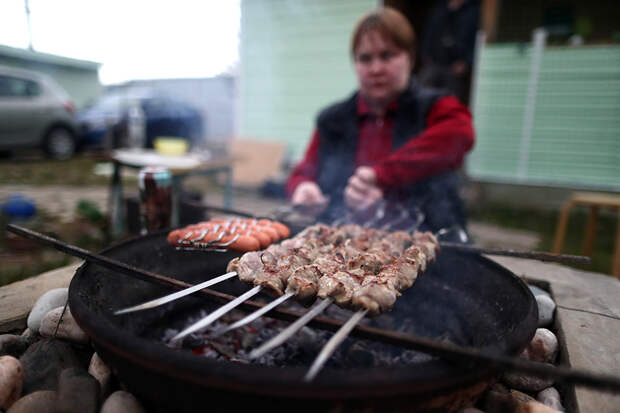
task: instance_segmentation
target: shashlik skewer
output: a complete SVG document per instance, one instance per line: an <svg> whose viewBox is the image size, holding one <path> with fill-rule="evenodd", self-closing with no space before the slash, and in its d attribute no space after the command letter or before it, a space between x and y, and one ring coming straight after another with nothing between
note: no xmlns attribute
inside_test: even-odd
<svg viewBox="0 0 620 413"><path fill-rule="evenodd" d="M328 359L356 325L361 321L368 311L368 309L358 311L350 317L348 321L336 332L324 346L316 358L308 371L304 377L304 382L310 382L314 379Z"/></svg>
<svg viewBox="0 0 620 413"><path fill-rule="evenodd" d="M255 287L211 313L207 316L186 328L171 339L172 342L176 341L196 331L203 329L221 317L228 312L253 296L260 292L262 287L256 285Z"/></svg>
<svg viewBox="0 0 620 413"><path fill-rule="evenodd" d="M318 281L318 289L315 293L321 298L331 298L341 305L352 298L352 291L359 283L354 274L338 270L342 263L339 263L324 257L320 257L314 261L313 265L317 266L319 271L330 272L335 275L332 277L321 276ZM249 315L235 323L218 331L211 336L211 338L216 338L229 331L236 329L253 321L278 305L297 294L297 290L295 286L300 280L295 280L287 289L286 293L263 308ZM398 253L404 248L404 244L408 237L403 233L394 233L387 236L399 245L392 245L388 242L381 241L374 247L380 252L378 249L383 248L383 252ZM360 267L364 265L364 261L358 258L358 262L353 261L349 263L352 270L354 266ZM342 288L346 285L350 288Z"/></svg>
<svg viewBox="0 0 620 413"><path fill-rule="evenodd" d="M271 302L260 309L252 313L232 324L222 328L211 334L210 339L214 340L215 339L228 332L236 329L246 325L252 322L271 310L294 296L294 293L286 293Z"/></svg>
<svg viewBox="0 0 620 413"><path fill-rule="evenodd" d="M329 227L318 225L310 227L297 237L269 247L264 253L247 253L240 259L233 260L232 264L241 265L242 271L232 271L225 275L187 289L129 308L118 311L114 314L119 314L158 306L190 294L200 289L232 277L231 272L241 273L240 280L248 282L252 282L257 285L264 285L270 287L278 294L283 294L283 281L287 281L291 273L282 272L282 262L278 267L276 271L277 255L285 255L295 249L298 255L290 255L285 258L287 264L296 264L295 267L310 261L314 258L306 252L306 260L299 258L305 254L299 254L301 248L308 248L308 244L312 244L313 237L324 237L330 243L340 242L348 236L361 236L368 232L360 227L353 225L345 226L335 231L330 232ZM403 242L409 238L405 233L396 232L388 235L386 239L380 240L374 248L392 254L397 254L403 249ZM308 299L313 299L313 292L316 281L310 282L298 273L289 289L289 293L305 292ZM358 250L360 241L355 245L348 240L343 247L343 253L358 260L363 259ZM324 257L316 259L314 263L321 272L335 272L334 263ZM271 271L259 271L266 264L272 264ZM322 247L314 240L315 254ZM349 265L364 267L364 262L350 263ZM275 272L279 273L280 281L273 276ZM190 232L184 239L193 239ZM300 286L300 282L306 282L305 289ZM236 265L229 265L229 269L237 269ZM325 292L319 297L326 298ZM342 304L341 300L337 298L337 303ZM395 247L394 243L401 245ZM368 252L373 252L372 247ZM310 237L310 241L304 237ZM290 270L295 271L289 265Z"/></svg>
<svg viewBox="0 0 620 413"><path fill-rule="evenodd" d="M373 275L364 277L361 282L362 287L354 292L352 300L353 305L360 308L343 327L333 339L329 341L321 352L311 371L310 381L316 375L329 356L359 321L368 313L377 314L391 307L402 290L412 285L416 278L420 269L425 270L427 263L434 260L438 246L435 237L429 233L414 233L412 238L414 243L402 253L401 260L395 260L386 265L391 267L381 275L392 274L392 278ZM313 318L334 302L333 298L327 297L317 306L308 312L294 323L264 344L250 353L250 358L257 358L283 343ZM342 277L348 274L342 271ZM362 265L356 269L362 269Z"/></svg>
<svg viewBox="0 0 620 413"><path fill-rule="evenodd" d="M198 291L226 280L237 276L237 272L229 272L225 274L206 281L204 282L174 293L137 305L123 309L114 312L114 315L118 315L138 311L149 309L165 304Z"/></svg>
<svg viewBox="0 0 620 413"><path fill-rule="evenodd" d="M322 301L285 329L258 348L253 350L249 355L250 359L258 358L274 348L282 344L314 318L316 316L326 309L326 308L334 302L329 298Z"/></svg>
<svg viewBox="0 0 620 413"><path fill-rule="evenodd" d="M322 244L314 238L305 239L303 235L311 237L321 234L329 234L328 227L324 226L317 226L307 229L298 240L293 239L285 241L279 247L274 245L262 253L250 252L239 258L233 259L227 268L238 274L240 280L254 283L253 293L249 297L245 294L191 325L172 339L177 340L200 329L204 328L241 303L245 300L261 291L264 286L269 287L278 294L284 294L288 297L278 301L270 309L282 303L289 297L295 296L301 301L311 302L316 297L319 279L323 278L323 271L332 270L343 264L335 265L328 260L318 259L316 264L309 264L321 251ZM349 266L354 269L361 269L367 262L358 255L352 254L357 260L349 261ZM355 227L350 227L344 230L362 235L366 233ZM261 315L251 314L254 319ZM287 285L284 293L283 285Z"/></svg>

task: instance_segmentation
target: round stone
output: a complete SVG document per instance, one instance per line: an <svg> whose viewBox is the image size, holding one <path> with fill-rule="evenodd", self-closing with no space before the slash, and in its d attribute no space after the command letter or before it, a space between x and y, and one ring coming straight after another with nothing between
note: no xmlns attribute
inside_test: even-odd
<svg viewBox="0 0 620 413"><path fill-rule="evenodd" d="M31 393L21 398L13 404L7 413L55 413L56 392L49 390L43 390Z"/></svg>
<svg viewBox="0 0 620 413"><path fill-rule="evenodd" d="M53 309L46 314L41 321L39 332L43 337L51 337L62 338L77 343L86 344L90 339L78 325L71 313L69 308L67 307L63 315L64 306Z"/></svg>
<svg viewBox="0 0 620 413"><path fill-rule="evenodd" d="M538 327L546 327L551 325L553 321L554 317L554 313L556 306L555 302L548 296L540 295L535 297L537 302L539 315L538 322Z"/></svg>
<svg viewBox="0 0 620 413"><path fill-rule="evenodd" d="M547 329L543 328L538 328L533 338L521 355L521 357L534 361L553 363L558 353L558 340L554 333Z"/></svg>
<svg viewBox="0 0 620 413"><path fill-rule="evenodd" d="M11 356L2 356L0 359L0 409L7 409L21 396L23 383L23 370L19 360Z"/></svg>
<svg viewBox="0 0 620 413"><path fill-rule="evenodd" d="M100 413L146 413L146 411L140 403L131 393L121 390L120 390L113 393L107 398L102 407Z"/></svg>
<svg viewBox="0 0 620 413"><path fill-rule="evenodd" d="M561 402L561 398L559 393L557 389L553 387L548 387L550 388L545 389L538 393L536 399L545 405L550 407L561 412L565 410Z"/></svg>
<svg viewBox="0 0 620 413"><path fill-rule="evenodd" d="M112 378L112 374L110 369L100 358L97 353L93 353L89 366L88 370L89 374L95 378L99 382L102 396L104 399L109 394L111 383Z"/></svg>
<svg viewBox="0 0 620 413"><path fill-rule="evenodd" d="M39 297L29 315L27 321L28 328L35 332L39 331L40 324L42 319L50 310L60 306L64 306L68 297L68 288L56 288L48 291Z"/></svg>

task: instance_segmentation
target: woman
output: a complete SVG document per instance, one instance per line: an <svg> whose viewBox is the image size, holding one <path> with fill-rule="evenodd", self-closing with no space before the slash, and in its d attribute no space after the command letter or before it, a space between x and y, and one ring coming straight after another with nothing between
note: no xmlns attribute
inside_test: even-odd
<svg viewBox="0 0 620 413"><path fill-rule="evenodd" d="M425 215L424 228L435 231L458 224L465 227L462 204L458 194L458 179L456 171L461 165L465 153L473 147L474 137L470 113L455 97L419 86L411 75L414 63L415 38L413 30L405 17L393 8L385 7L364 15L356 26L352 38L351 51L360 89L350 97L327 108L320 113L312 140L302 161L294 170L286 186L292 203L320 209L326 207L322 218L327 221L341 217L347 208L354 211L364 210L383 199L398 202L411 209L418 206Z"/></svg>

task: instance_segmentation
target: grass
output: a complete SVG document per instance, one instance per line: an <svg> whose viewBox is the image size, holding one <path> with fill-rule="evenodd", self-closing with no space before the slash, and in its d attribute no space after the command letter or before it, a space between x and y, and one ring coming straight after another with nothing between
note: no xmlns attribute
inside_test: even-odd
<svg viewBox="0 0 620 413"><path fill-rule="evenodd" d="M109 177L95 175L93 172L96 164L102 162L102 157L94 154L80 154L74 158L66 161L51 160L39 157L25 157L0 160L0 184L41 186L52 185L88 186L93 185L108 185Z"/></svg>
<svg viewBox="0 0 620 413"><path fill-rule="evenodd" d="M511 205L495 204L471 208L468 212L470 218L479 221L497 225L506 228L528 230L539 233L541 240L537 250L546 251L552 251L559 211L540 210L531 208L519 208ZM583 270L610 274L612 257L615 246L615 241L618 218L616 214L600 214L597 227L595 244L592 255L592 264L588 266L573 266ZM573 210L570 216L564 246L561 253L583 255L583 243L587 214L585 210Z"/></svg>

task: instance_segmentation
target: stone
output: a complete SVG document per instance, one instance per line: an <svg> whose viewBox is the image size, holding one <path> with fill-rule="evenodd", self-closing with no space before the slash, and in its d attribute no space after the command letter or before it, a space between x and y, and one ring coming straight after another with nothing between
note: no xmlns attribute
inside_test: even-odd
<svg viewBox="0 0 620 413"><path fill-rule="evenodd" d="M55 413L56 391L42 390L44 391L37 391L29 394L21 398L17 401L8 409L7 413Z"/></svg>
<svg viewBox="0 0 620 413"><path fill-rule="evenodd" d="M500 413L510 411L512 404L512 399L509 390L505 386L500 383L494 383L483 396L481 406L486 413Z"/></svg>
<svg viewBox="0 0 620 413"><path fill-rule="evenodd" d="M0 409L7 409L16 401L20 398L22 392L23 380L23 372L21 364L18 359L11 356L2 356L0 359Z"/></svg>
<svg viewBox="0 0 620 413"><path fill-rule="evenodd" d="M536 399L540 402L558 411L564 412L565 410L561 402L561 397L557 389L553 387L548 387L550 388L545 389L537 394Z"/></svg>
<svg viewBox="0 0 620 413"><path fill-rule="evenodd" d="M33 332L38 332L43 317L51 310L60 306L64 306L68 298L68 288L57 288L48 291L39 297L29 315L27 321L27 325Z"/></svg>
<svg viewBox="0 0 620 413"><path fill-rule="evenodd" d="M89 342L89 338L79 326L73 317L68 307L61 306L51 310L41 320L39 332L43 337L51 337L62 338L76 343L85 344Z"/></svg>
<svg viewBox="0 0 620 413"><path fill-rule="evenodd" d="M101 359L97 353L93 353L88 369L88 373L92 376L99 382L102 399L103 398L107 397L110 392L111 385L112 379L112 373L110 369Z"/></svg>
<svg viewBox="0 0 620 413"><path fill-rule="evenodd" d="M0 356L9 355L15 357L21 356L26 350L30 344L30 338L11 334L2 334L0 337Z"/></svg>
<svg viewBox="0 0 620 413"><path fill-rule="evenodd" d="M99 384L96 379L89 374L85 369L79 368L69 368L61 371L58 381L58 385L56 405L56 413L95 413L98 411L99 397Z"/></svg>
<svg viewBox="0 0 620 413"><path fill-rule="evenodd" d="M113 393L107 398L102 407L100 413L146 413L146 411L140 403L131 393L121 390L120 390Z"/></svg>
<svg viewBox="0 0 620 413"><path fill-rule="evenodd" d="M69 343L59 340L45 338L31 345L24 354L19 358L24 371L24 379L23 394L25 395L38 390L57 390L58 378L60 371L69 367L77 367L81 366L81 362L75 351Z"/></svg>
<svg viewBox="0 0 620 413"><path fill-rule="evenodd" d="M566 356L571 368L616 376L620 370L620 340L618 340L618 322L617 318L620 313L620 280L609 275L579 270L561 265L508 257L492 257L493 260L506 267L519 276L527 279L549 283L556 305L555 318L562 332L562 352L566 351ZM584 386L575 386L574 411L604 413L617 413L620 405L620 392L605 392Z"/></svg>
<svg viewBox="0 0 620 413"><path fill-rule="evenodd" d="M538 321L538 327L546 327L551 325L554 318L554 314L556 306L555 302L548 296L543 295L539 295L535 297L538 307L539 316Z"/></svg>
<svg viewBox="0 0 620 413"><path fill-rule="evenodd" d="M555 360L558 353L558 340L554 333L547 329L543 328L538 328L535 333L534 337L520 356L529 360L533 361L553 363Z"/></svg>
<svg viewBox="0 0 620 413"><path fill-rule="evenodd" d="M544 295L550 297L550 294L546 291L541 288L537 287L538 286L528 284L528 287L532 293L535 297L537 296Z"/></svg>
<svg viewBox="0 0 620 413"><path fill-rule="evenodd" d="M538 392L550 386L554 383L552 379L546 379L530 376L520 373L505 373L503 376L503 381L508 387L524 391L533 392ZM550 366L554 366L551 364L546 362Z"/></svg>
<svg viewBox="0 0 620 413"><path fill-rule="evenodd" d="M526 394L516 390L508 390L503 386L496 384L486 394L483 401L485 413L504 413L508 412L517 413L550 413L557 411L537 401L532 397Z"/></svg>

